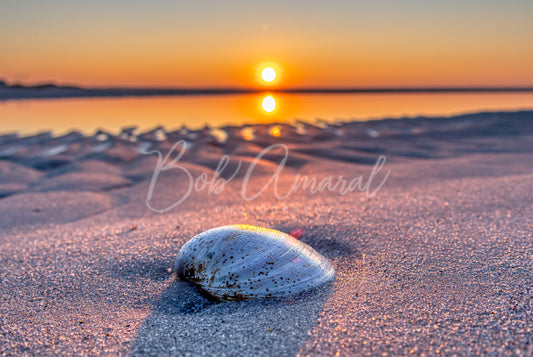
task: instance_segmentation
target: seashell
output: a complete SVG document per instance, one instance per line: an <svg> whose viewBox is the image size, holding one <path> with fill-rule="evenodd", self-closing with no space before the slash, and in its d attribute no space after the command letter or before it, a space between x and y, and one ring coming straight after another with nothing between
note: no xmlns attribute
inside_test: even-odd
<svg viewBox="0 0 533 357"><path fill-rule="evenodd" d="M259 298L277 298L299 294L317 287L333 279L335 272L330 262L312 248L289 235L279 231L248 225L233 225L215 228L196 235L182 247L177 256L175 264L175 270L180 278L198 286L208 295L220 300L245 300Z"/></svg>

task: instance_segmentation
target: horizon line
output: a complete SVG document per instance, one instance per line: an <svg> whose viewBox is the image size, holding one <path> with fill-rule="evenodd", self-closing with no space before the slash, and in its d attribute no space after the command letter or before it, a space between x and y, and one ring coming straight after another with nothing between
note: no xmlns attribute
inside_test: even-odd
<svg viewBox="0 0 533 357"><path fill-rule="evenodd" d="M89 87L70 85L59 85L52 83L32 85L13 84L9 85L0 79L0 100L61 98L104 97L165 96L223 95L271 93L302 94L381 94L424 93L501 93L524 92L533 92L533 86L402 86L356 87L352 86L340 87L231 87L113 87Z"/></svg>

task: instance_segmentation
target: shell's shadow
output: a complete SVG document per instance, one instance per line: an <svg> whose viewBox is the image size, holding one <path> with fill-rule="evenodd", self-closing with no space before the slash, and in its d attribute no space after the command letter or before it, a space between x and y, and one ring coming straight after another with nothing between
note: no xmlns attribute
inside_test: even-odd
<svg viewBox="0 0 533 357"><path fill-rule="evenodd" d="M156 307L155 312L168 315L192 315L200 313L211 306L220 303L204 296L199 289L188 283L179 279L175 279L164 292Z"/></svg>
<svg viewBox="0 0 533 357"><path fill-rule="evenodd" d="M315 325L324 304L328 299L333 283L325 285L310 293L291 299L279 300L261 300L225 302L215 302L205 297L194 287L186 282L176 279L168 287L162 295L151 315L147 317L137 332L132 355L174 356L193 355L224 355L255 356L263 354L284 356L295 355Z"/></svg>
<svg viewBox="0 0 533 357"><path fill-rule="evenodd" d="M303 236L300 240L313 248L321 254L330 259L349 257L353 257L357 259L363 258L358 246L358 241L356 238L352 239L346 239L347 232L351 233L350 237L356 237L363 234L357 232L358 227L348 226L324 225L313 226L305 227L305 232ZM296 227L293 225L277 225L275 229L285 232L289 232Z"/></svg>

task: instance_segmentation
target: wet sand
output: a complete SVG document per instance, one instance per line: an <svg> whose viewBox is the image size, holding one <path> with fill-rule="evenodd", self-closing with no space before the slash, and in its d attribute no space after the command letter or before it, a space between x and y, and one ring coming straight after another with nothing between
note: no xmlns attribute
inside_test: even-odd
<svg viewBox="0 0 533 357"><path fill-rule="evenodd" d="M61 355L249 355L533 355L532 310L533 286L533 112L510 113L481 113L448 118L418 118L315 126L310 124L238 127L167 132L162 128L140 134L128 129L117 136L101 132L89 137L75 132L58 138L46 133L30 137L0 135L0 354ZM302 240L330 259L338 272L334 283L307 295L280 301L212 302L168 271L181 245L197 233L213 227L236 223L254 224L286 231L302 226L306 231ZM285 194L303 174L320 182L339 179L362 180L357 189L341 194L339 190L296 190L283 201L275 196ZM161 171L154 180L159 151L163 158L179 139L185 143L174 148L174 157L183 150L176 167ZM230 180L218 194L198 177L212 178L224 154L230 159L219 177ZM284 144L270 149L260 160L255 160L261 151L273 144ZM286 166L276 175L287 148ZM385 161L378 170L374 164L382 157Z"/></svg>

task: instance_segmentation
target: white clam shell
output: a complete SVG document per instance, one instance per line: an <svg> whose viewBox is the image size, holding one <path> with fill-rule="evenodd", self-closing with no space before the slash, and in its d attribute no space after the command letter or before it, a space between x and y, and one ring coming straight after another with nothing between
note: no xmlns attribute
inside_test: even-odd
<svg viewBox="0 0 533 357"><path fill-rule="evenodd" d="M299 294L319 286L333 279L335 272L330 262L312 248L289 235L279 231L247 225L234 225L215 228L196 235L181 248L175 261L175 270L180 278L189 281L198 286L210 296L223 300L244 300L258 298L276 298Z"/></svg>

